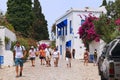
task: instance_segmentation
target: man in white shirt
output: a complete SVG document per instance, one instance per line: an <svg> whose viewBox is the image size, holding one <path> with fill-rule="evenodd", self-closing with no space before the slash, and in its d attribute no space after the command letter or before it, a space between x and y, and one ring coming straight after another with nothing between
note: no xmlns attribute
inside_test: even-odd
<svg viewBox="0 0 120 80"><path fill-rule="evenodd" d="M21 47L20 42L17 41L15 46L14 47L13 53L14 51L14 57L16 69L16 77L22 76L23 66L23 59L25 58L26 52L24 46L22 46ZM20 64L20 74L18 76L19 66Z"/></svg>

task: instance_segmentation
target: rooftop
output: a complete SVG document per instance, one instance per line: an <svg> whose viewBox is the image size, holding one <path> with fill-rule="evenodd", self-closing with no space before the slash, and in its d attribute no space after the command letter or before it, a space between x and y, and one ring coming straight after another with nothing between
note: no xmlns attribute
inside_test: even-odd
<svg viewBox="0 0 120 80"><path fill-rule="evenodd" d="M107 10L106 12L105 6L101 6L103 7L100 7L96 9L88 7L86 7L82 9L80 9L72 8L66 11L64 15L60 16L56 21L57 21L67 15L73 12L88 12L101 13L105 13L106 15Z"/></svg>

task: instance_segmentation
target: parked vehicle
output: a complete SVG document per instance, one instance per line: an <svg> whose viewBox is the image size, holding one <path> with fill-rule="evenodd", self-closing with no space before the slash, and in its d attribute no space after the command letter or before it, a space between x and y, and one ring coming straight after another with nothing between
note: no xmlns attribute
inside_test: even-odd
<svg viewBox="0 0 120 80"><path fill-rule="evenodd" d="M101 66L100 70L101 80L120 80L120 37L118 38L117 38L112 41L108 44L108 48L106 48L107 50L105 52L105 58L104 58L102 63Z"/></svg>
<svg viewBox="0 0 120 80"><path fill-rule="evenodd" d="M102 64L105 58L106 53L107 49L109 46L107 45L105 45L101 54L98 58L98 71L100 76L102 72Z"/></svg>

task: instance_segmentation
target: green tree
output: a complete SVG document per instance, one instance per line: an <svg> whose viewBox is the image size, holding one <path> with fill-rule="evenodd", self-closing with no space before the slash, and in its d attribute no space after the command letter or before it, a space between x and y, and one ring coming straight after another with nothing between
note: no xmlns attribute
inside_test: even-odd
<svg viewBox="0 0 120 80"><path fill-rule="evenodd" d="M103 2L101 6L106 6L107 4L106 0L103 0Z"/></svg>
<svg viewBox="0 0 120 80"><path fill-rule="evenodd" d="M115 34L116 26L114 23L114 20L110 19L105 15L101 15L103 16L100 16L99 20L94 22L95 26L95 31L96 29L97 34L99 34L101 39L102 39L107 43L108 43L116 37L116 32ZM102 24L102 25L101 26L101 24Z"/></svg>
<svg viewBox="0 0 120 80"><path fill-rule="evenodd" d="M40 2L38 0L34 0L33 13L35 18L34 19L33 26L34 30L33 31L34 33L33 38L36 40L44 40L42 39L46 40L50 38L49 37L47 25L47 20L46 22L45 17L43 13L42 12L42 7L41 9Z"/></svg>
<svg viewBox="0 0 120 80"><path fill-rule="evenodd" d="M51 32L53 32L56 36L56 24L54 24L53 23Z"/></svg>
<svg viewBox="0 0 120 80"><path fill-rule="evenodd" d="M120 7L119 9L120 4L120 0L115 0L115 2L111 1L110 0L106 6L107 14L102 14L99 19L99 20L94 22L95 26L95 29L98 34L99 34L101 39L102 39L107 43L108 43L115 38L120 35Z"/></svg>
<svg viewBox="0 0 120 80"><path fill-rule="evenodd" d="M120 4L120 0L115 0L115 2L111 1L109 1L107 7L106 5L107 12L107 16L108 16L115 19L120 18L120 7L119 9Z"/></svg>
<svg viewBox="0 0 120 80"><path fill-rule="evenodd" d="M7 5L7 12L6 17L8 21L9 22L13 25L15 30L19 32L25 37L29 37L29 29L32 24L33 17L32 10L32 1L30 0L8 0Z"/></svg>

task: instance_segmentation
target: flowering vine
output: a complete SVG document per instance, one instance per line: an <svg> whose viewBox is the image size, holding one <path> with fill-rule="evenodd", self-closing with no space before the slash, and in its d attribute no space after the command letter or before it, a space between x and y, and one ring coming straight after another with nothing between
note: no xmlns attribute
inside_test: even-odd
<svg viewBox="0 0 120 80"><path fill-rule="evenodd" d="M40 50L42 46L44 50L48 45L44 43L39 45L39 50Z"/></svg>
<svg viewBox="0 0 120 80"><path fill-rule="evenodd" d="M98 34L96 33L95 28L93 21L95 20L99 20L97 19L99 18L89 15L88 16L85 20L85 21L79 28L78 33L80 37L83 41L84 43L88 43L94 40L97 42L99 42L100 38Z"/></svg>
<svg viewBox="0 0 120 80"><path fill-rule="evenodd" d="M118 31L120 31L120 19L119 17L116 21L115 19L115 23L118 27Z"/></svg>

